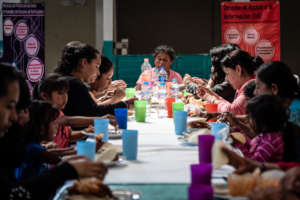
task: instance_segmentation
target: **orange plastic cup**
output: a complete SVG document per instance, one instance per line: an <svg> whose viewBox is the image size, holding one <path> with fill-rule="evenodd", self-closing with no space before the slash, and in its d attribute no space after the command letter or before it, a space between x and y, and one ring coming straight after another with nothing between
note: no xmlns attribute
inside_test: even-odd
<svg viewBox="0 0 300 200"><path fill-rule="evenodd" d="M218 111L218 104L211 103L207 103L205 106L206 112L209 113L217 113ZM218 120L215 118L211 118L213 119L208 120L208 122L215 122Z"/></svg>
<svg viewBox="0 0 300 200"><path fill-rule="evenodd" d="M172 105L174 101L175 103L175 98L169 97L167 98L166 99L166 106L168 113L168 118L172 118L173 116L173 110Z"/></svg>

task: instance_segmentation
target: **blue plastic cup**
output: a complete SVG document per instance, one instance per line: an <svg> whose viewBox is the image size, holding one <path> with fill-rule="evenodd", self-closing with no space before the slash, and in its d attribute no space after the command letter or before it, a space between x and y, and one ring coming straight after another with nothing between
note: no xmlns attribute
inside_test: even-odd
<svg viewBox="0 0 300 200"><path fill-rule="evenodd" d="M138 131L136 130L123 130L122 135L123 149L123 153L124 157L128 160L137 160L137 156L138 138Z"/></svg>
<svg viewBox="0 0 300 200"><path fill-rule="evenodd" d="M80 140L82 141L77 141L76 143L77 155L83 155L88 157L92 160L94 160L95 156L96 148L96 141L94 140Z"/></svg>
<svg viewBox="0 0 300 200"><path fill-rule="evenodd" d="M222 139L226 136L224 135L229 133L227 133L229 130L229 126L225 123L217 122L213 122L215 123L210 123L211 130L211 134L215 137L215 141L220 140L224 140Z"/></svg>
<svg viewBox="0 0 300 200"><path fill-rule="evenodd" d="M174 111L174 121L175 131L176 135L183 135L183 132L186 131L187 125L187 112L185 111L181 111L178 110Z"/></svg>
<svg viewBox="0 0 300 200"><path fill-rule="evenodd" d="M127 129L127 125L128 113L128 109L126 108L115 108L114 110L115 116L119 129Z"/></svg>
<svg viewBox="0 0 300 200"><path fill-rule="evenodd" d="M95 119L94 122L94 130L96 135L103 134L103 138L102 141L107 142L108 140L108 129L109 119L105 118L103 119Z"/></svg>

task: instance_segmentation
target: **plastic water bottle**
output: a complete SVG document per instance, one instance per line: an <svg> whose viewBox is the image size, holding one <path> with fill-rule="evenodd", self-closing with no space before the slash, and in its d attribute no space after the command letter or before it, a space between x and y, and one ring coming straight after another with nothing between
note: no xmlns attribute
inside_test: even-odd
<svg viewBox="0 0 300 200"><path fill-rule="evenodd" d="M141 89L141 99L143 100L147 100L148 102L150 95L150 86L148 81L144 81L144 82Z"/></svg>
<svg viewBox="0 0 300 200"><path fill-rule="evenodd" d="M157 84L157 83L159 80L159 74L160 76L159 69L157 68L155 68L152 78L153 83L156 84Z"/></svg>
<svg viewBox="0 0 300 200"><path fill-rule="evenodd" d="M142 74L144 71L151 70L152 68L151 64L149 63L149 59L148 58L144 58L144 61L141 66L141 70Z"/></svg>
<svg viewBox="0 0 300 200"><path fill-rule="evenodd" d="M170 91L170 93L171 97L175 98L176 102L178 99L178 97L179 87L177 83L177 79L175 77L174 79L173 77L171 86Z"/></svg>
<svg viewBox="0 0 300 200"><path fill-rule="evenodd" d="M158 107L157 111L158 113L158 117L161 118L167 117L167 111L165 107L165 101L167 97L167 93L166 86L165 82L160 82L159 88L158 91Z"/></svg>
<svg viewBox="0 0 300 200"><path fill-rule="evenodd" d="M152 79L152 68L148 58L145 58L143 64L141 66L142 76L142 80L145 81L151 81Z"/></svg>
<svg viewBox="0 0 300 200"><path fill-rule="evenodd" d="M166 71L165 70L164 66L161 66L159 73L159 82L167 82L168 78L168 75Z"/></svg>

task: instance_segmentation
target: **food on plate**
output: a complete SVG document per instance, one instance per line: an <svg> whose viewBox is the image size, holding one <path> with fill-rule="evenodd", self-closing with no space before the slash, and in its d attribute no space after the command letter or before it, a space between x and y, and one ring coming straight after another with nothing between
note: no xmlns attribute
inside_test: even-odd
<svg viewBox="0 0 300 200"><path fill-rule="evenodd" d="M229 160L227 156L222 150L223 147L226 147L226 144L222 141L216 141L213 146L212 153L212 160L213 166L215 169L219 168L224 165L229 163Z"/></svg>
<svg viewBox="0 0 300 200"><path fill-rule="evenodd" d="M233 139L241 143L241 144L245 144L246 142L246 138L242 133L238 132L234 132L230 134Z"/></svg>
<svg viewBox="0 0 300 200"><path fill-rule="evenodd" d="M190 133L189 134L187 137L187 142L190 143L194 144L198 144L198 136L200 135L211 134L211 131L207 128L201 128L203 129L198 129L193 131Z"/></svg>
<svg viewBox="0 0 300 200"><path fill-rule="evenodd" d="M105 134L99 134L94 136L95 138L95 139L99 140L99 141L103 139L104 135Z"/></svg>
<svg viewBox="0 0 300 200"><path fill-rule="evenodd" d="M106 197L111 198L113 197L112 192L107 185L103 184L103 183L101 180L94 177L93 178L89 178L78 180L80 181L75 181L73 185L67 189L69 195L74 195L78 194L85 195L91 195L99 197Z"/></svg>
<svg viewBox="0 0 300 200"><path fill-rule="evenodd" d="M104 164L106 163L110 163L110 162L118 160L118 153L116 149L114 148L109 148L103 151L99 154L96 154L95 159L96 162L103 162Z"/></svg>
<svg viewBox="0 0 300 200"><path fill-rule="evenodd" d="M98 149L98 151L96 152L100 153L106 151L107 149L111 149L111 148L116 150L118 152L116 153L121 153L122 151L122 146L113 145L113 144L106 142Z"/></svg>
<svg viewBox="0 0 300 200"><path fill-rule="evenodd" d="M270 192L270 190L277 191L278 188L280 188L280 182L282 178L283 176L284 178L284 172L280 170L273 170L267 171L261 174L259 169L257 169L251 174L252 173L248 173L241 175L233 174L229 175L228 180L228 185L229 191L232 196L245 196L253 194L253 191L257 191L266 192L266 194Z"/></svg>
<svg viewBox="0 0 300 200"><path fill-rule="evenodd" d="M188 125L186 125L190 128L209 128L209 124L205 121L201 120L194 120L196 121L192 121L188 122Z"/></svg>
<svg viewBox="0 0 300 200"><path fill-rule="evenodd" d="M258 169L251 173L247 173L242 175L232 174L228 176L228 186L230 195L235 196L246 196L254 189L257 182L258 182L258 178L260 174L260 170Z"/></svg>

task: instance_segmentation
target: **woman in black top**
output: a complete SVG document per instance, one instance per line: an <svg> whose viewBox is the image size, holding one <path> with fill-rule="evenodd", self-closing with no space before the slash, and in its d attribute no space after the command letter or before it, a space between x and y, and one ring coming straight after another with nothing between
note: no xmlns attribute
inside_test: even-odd
<svg viewBox="0 0 300 200"><path fill-rule="evenodd" d="M64 110L64 114L71 116L77 115L84 116L102 116L106 114L114 114L114 108L127 107L127 104L132 103L132 99L125 102L119 102L115 104L98 106L92 98L89 93L90 88L86 85L94 82L99 74L99 70L98 69L101 63L101 56L98 50L91 46L87 44L83 43L79 41L71 41L64 47L59 65L55 71L67 77L69 83L68 102Z"/></svg>
<svg viewBox="0 0 300 200"><path fill-rule="evenodd" d="M13 172L15 167L19 166L23 159L22 152L25 152L25 144L21 137L26 137L21 133L7 131L11 126L13 122L20 121L24 116L21 110L25 110L30 100L30 95L24 95L20 96L20 89L26 89L26 86L22 88L19 84L25 83L20 81L21 75L16 69L11 66L3 64L0 64L0 155L1 159L0 168L0 195L1 199L8 199L12 200L29 199L33 200L48 199L53 196L58 188L63 185L66 180L75 179L79 177L102 176L100 175L106 172L106 168L102 164L93 162L87 158L80 156L69 157L67 162L62 162L55 167L39 176L35 176L24 180L18 181L15 180ZM25 105L25 107L19 106L18 102L20 98L27 96L27 103L19 105ZM24 131L24 129L13 129L16 130L20 130ZM24 99L20 102L24 103ZM17 113L16 106L19 111ZM17 137L21 140L16 140ZM19 148L17 150L13 148Z"/></svg>

